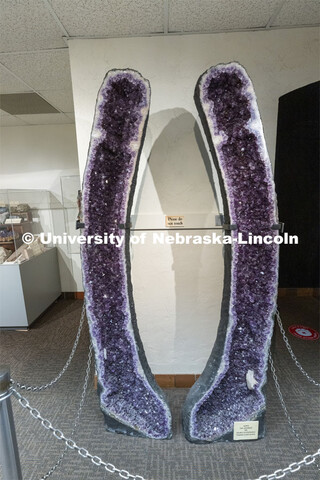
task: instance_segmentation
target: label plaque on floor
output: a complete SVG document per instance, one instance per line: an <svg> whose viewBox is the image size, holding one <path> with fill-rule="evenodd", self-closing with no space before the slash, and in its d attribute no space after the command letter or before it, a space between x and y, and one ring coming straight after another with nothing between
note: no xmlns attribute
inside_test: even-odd
<svg viewBox="0 0 320 480"><path fill-rule="evenodd" d="M234 425L233 440L253 440L258 439L259 423L259 421L249 421L245 422L234 422Z"/></svg>
<svg viewBox="0 0 320 480"><path fill-rule="evenodd" d="M184 227L184 216L178 215L168 215L166 216L165 217L165 226L168 227Z"/></svg>

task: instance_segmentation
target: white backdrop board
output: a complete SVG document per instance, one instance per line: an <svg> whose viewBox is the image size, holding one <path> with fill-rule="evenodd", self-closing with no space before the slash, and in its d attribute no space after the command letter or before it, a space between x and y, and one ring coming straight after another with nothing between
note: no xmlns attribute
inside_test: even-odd
<svg viewBox="0 0 320 480"><path fill-rule="evenodd" d="M318 79L318 29L305 28L259 32L157 37L145 37L96 40L73 39L69 43L74 99L80 174L84 172L97 93L107 71L113 68L134 68L151 82L151 105L149 122L141 161L134 205L132 213L140 228L164 227L164 215L185 215L193 226L203 227L212 224L212 219L220 211L218 184L211 186L207 172L210 161L193 98L195 85L200 75L210 66L235 60L245 67L254 84L270 157L273 162L275 149L278 98L285 93ZM214 341L219 320L223 280L222 247L217 245L155 245L148 243L132 247L132 276L139 328L149 362L154 373L200 373L205 365ZM207 233L202 231L185 233Z"/></svg>

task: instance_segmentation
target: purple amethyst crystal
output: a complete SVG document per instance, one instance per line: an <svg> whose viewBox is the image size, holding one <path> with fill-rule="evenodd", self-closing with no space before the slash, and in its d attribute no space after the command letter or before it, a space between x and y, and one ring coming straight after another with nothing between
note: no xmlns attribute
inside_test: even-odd
<svg viewBox="0 0 320 480"><path fill-rule="evenodd" d="M130 273L130 233L121 229L120 224L130 224L130 214L138 170L138 164L149 112L150 94L149 82L137 72L128 70L112 70L108 72L99 91L83 185L83 212L86 236L106 234L125 238L123 243L119 248L114 244L86 244L82 246L82 261L86 306L92 342L94 346L98 379L98 392L100 396L100 405L105 417L106 428L110 431L159 439L171 438L171 415L162 391L157 385L147 362L137 326Z"/></svg>
<svg viewBox="0 0 320 480"><path fill-rule="evenodd" d="M233 440L233 422L259 420L258 439L264 436L265 397L262 390L266 382L267 360L273 328L273 316L276 304L278 261L278 247L275 243L255 245L242 245L234 242L224 249L225 268L224 287L220 321L217 338L210 357L202 375L189 392L183 411L183 420L185 435L189 441L197 443ZM195 100L209 144L213 159L218 172L224 204L225 223L236 225L238 230L230 230L233 240L240 232L245 240L249 234L274 236L278 233L271 228L277 221L276 201L271 168L265 143L261 121L252 84L244 68L235 62L211 68L200 77L195 92Z"/></svg>

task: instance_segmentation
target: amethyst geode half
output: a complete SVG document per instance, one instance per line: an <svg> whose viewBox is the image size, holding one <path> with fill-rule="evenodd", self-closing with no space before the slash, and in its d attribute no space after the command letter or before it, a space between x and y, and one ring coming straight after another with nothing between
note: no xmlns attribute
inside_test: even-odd
<svg viewBox="0 0 320 480"><path fill-rule="evenodd" d="M189 441L197 443L233 440L233 422L259 420L258 439L264 436L265 397L263 393L266 377L268 354L273 328L273 317L276 305L278 266L278 247L275 243L256 245L236 243L235 239L240 232L245 241L249 234L274 236L278 233L271 227L277 222L276 198L270 163L263 134L263 130L252 84L244 68L235 62L210 68L200 78L195 89L195 100L219 177L224 206L225 227L234 240L232 245L226 245L224 250L225 272L221 317L216 341L207 364L201 376L189 392L183 410L183 420L185 435ZM236 225L237 230L231 230L230 224Z"/></svg>
<svg viewBox="0 0 320 480"><path fill-rule="evenodd" d="M150 99L150 84L137 71L127 70L109 70L103 82L98 95L87 163L84 175L83 190L83 216L86 236L107 234L122 237L124 234L124 241L120 249L114 244L84 244L81 250L86 307L92 342L94 346L98 379L98 392L100 396L100 405L105 417L105 423L108 430L126 434L160 439L171 438L171 415L163 394L155 381L147 362L137 326L130 273L130 232L121 228L121 224L130 225L130 215L137 175L139 159L146 128Z"/></svg>

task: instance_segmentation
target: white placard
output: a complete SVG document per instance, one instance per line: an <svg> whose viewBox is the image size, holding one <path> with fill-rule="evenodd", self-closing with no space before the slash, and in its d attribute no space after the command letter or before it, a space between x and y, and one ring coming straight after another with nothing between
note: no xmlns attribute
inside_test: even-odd
<svg viewBox="0 0 320 480"><path fill-rule="evenodd" d="M18 224L22 223L22 218L18 217L20 218L7 218L5 222L5 224Z"/></svg>
<svg viewBox="0 0 320 480"><path fill-rule="evenodd" d="M234 422L233 440L254 440L258 439L259 423L259 421L248 421L246 422Z"/></svg>
<svg viewBox="0 0 320 480"><path fill-rule="evenodd" d="M165 226L168 227L184 227L184 216L180 215L168 215L166 216L165 217Z"/></svg>

